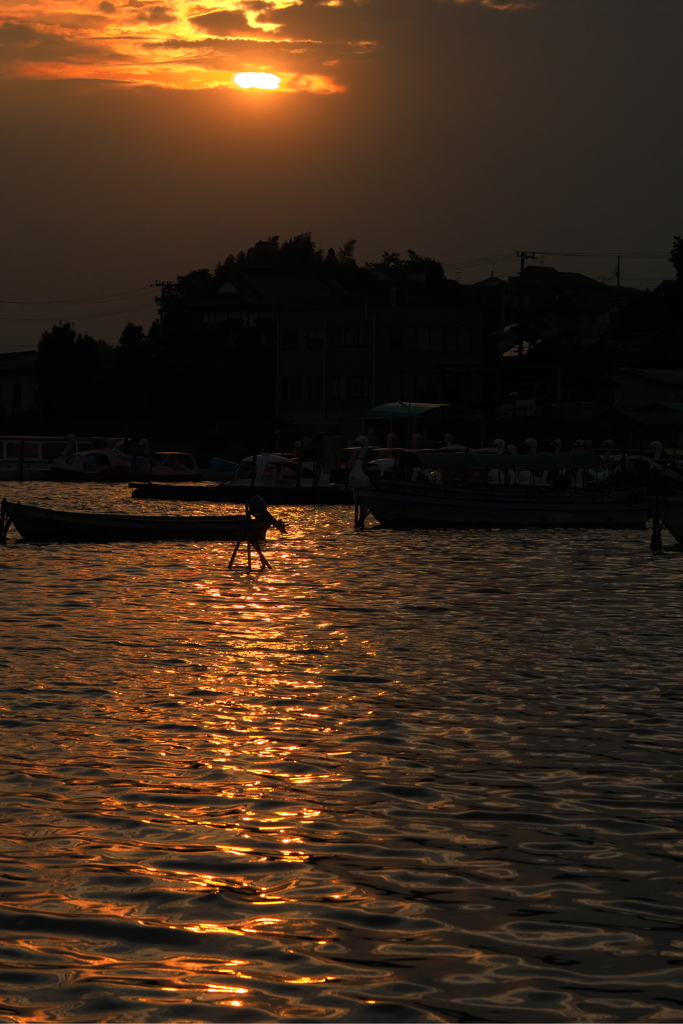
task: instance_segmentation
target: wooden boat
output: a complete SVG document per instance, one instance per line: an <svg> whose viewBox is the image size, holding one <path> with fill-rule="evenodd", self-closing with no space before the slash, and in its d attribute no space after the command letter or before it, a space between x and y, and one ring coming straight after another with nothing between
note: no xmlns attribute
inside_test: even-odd
<svg viewBox="0 0 683 1024"><path fill-rule="evenodd" d="M257 495L276 505L342 504L347 505L354 503L351 489L331 485L328 477L323 474L316 474L314 465L307 463L302 463L278 453L266 453L244 459L239 465L232 480L222 482L213 486L166 486L150 481L136 486L132 493L135 498L165 500L205 501L227 503L242 503Z"/></svg>
<svg viewBox="0 0 683 1024"><path fill-rule="evenodd" d="M351 490L335 486L311 487L251 487L237 486L227 483L204 485L163 484L154 482L135 485L131 493L133 498L169 501L184 501L235 504L244 504L246 500L258 495L275 505L309 505L316 504L339 505L353 505L353 495Z"/></svg>
<svg viewBox="0 0 683 1024"><path fill-rule="evenodd" d="M2 522L0 537L5 535L9 525L13 525L24 540L35 542L82 542L91 543L127 541L140 542L167 540L237 540L243 537L253 537L258 541L263 540L269 525L277 525L268 513L254 520L245 515L233 516L142 516L62 511L10 502L3 499L1 508Z"/></svg>
<svg viewBox="0 0 683 1024"><path fill-rule="evenodd" d="M409 479L377 480L372 487L355 489L358 524L370 513L384 526L403 528L453 527L458 528L499 527L644 528L650 513L647 500L627 500L624 496L607 491L596 479L601 460L594 451L561 454L522 456L440 452L412 452L410 462L398 470ZM422 467L416 474L415 465Z"/></svg>

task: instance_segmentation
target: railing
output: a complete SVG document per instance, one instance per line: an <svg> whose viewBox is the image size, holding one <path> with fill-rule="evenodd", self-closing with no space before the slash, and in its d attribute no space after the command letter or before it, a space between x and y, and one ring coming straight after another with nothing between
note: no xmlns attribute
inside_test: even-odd
<svg viewBox="0 0 683 1024"><path fill-rule="evenodd" d="M15 471L18 479L22 478L24 469L47 469L51 464L64 450L68 440L63 436L33 436L8 435L0 437L0 469ZM91 439L84 437L75 438L76 450L85 450L92 447Z"/></svg>

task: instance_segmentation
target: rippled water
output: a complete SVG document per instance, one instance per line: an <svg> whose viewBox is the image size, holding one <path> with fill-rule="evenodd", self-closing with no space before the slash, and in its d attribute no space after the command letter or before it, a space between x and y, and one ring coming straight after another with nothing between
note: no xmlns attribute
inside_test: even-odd
<svg viewBox="0 0 683 1024"><path fill-rule="evenodd" d="M645 531L352 532L352 509L283 509L290 531L268 542L273 571L260 575L226 570L232 544L179 542L148 545L26 545L11 536L0 554L2 581L0 876L0 1021L680 1021L683 1011L683 896L681 656L683 561L677 551L653 557ZM173 506L131 501L126 485L2 484L4 496L54 507L172 512Z"/></svg>

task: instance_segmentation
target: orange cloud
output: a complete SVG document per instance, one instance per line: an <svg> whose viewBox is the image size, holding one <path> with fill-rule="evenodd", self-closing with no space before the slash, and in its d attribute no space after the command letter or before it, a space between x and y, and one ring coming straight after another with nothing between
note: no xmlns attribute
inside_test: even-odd
<svg viewBox="0 0 683 1024"><path fill-rule="evenodd" d="M299 61L302 39L275 35L281 27L275 12L301 0L225 0L211 5L174 0L159 3L152 0L0 0L0 78L91 78L196 90L224 85L233 88L233 74L245 70L270 71L282 77L284 91L307 91L329 93L343 90L343 86L325 73L314 40L310 63L303 71Z"/></svg>
<svg viewBox="0 0 683 1024"><path fill-rule="evenodd" d="M381 43L382 33L399 13L404 19L419 18L426 9L443 6L443 0L213 0L0 0L0 78L92 78L181 89L204 89L219 86L234 88L233 75L242 71L262 71L278 75L282 81L281 91L327 93L344 91L343 74L350 61L368 59ZM464 2L508 10L528 6L532 0L450 0L453 12Z"/></svg>

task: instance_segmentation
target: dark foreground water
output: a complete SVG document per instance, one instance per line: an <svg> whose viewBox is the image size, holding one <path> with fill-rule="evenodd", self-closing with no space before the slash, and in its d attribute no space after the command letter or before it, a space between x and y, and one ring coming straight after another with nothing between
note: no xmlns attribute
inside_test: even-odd
<svg viewBox="0 0 683 1024"><path fill-rule="evenodd" d="M1 550L0 1021L271 1021L419 1022L680 1021L683 1017L682 651L683 559L677 552L653 557L646 532L352 532L352 509L287 509L289 532L268 545L274 571L260 576L226 570L231 544L206 543L34 546L10 538ZM132 502L126 485L3 484L4 495L55 507L172 512L172 507Z"/></svg>

